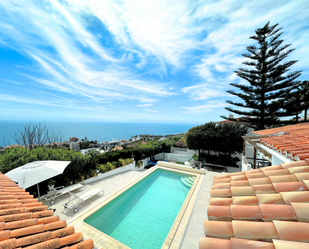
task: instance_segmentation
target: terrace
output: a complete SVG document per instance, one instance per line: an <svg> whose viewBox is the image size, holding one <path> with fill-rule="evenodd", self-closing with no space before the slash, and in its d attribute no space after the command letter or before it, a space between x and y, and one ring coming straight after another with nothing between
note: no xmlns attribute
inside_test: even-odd
<svg viewBox="0 0 309 249"><path fill-rule="evenodd" d="M308 248L309 236L301 231L308 231L309 210L307 206L309 183L309 162L307 158L300 160L298 156L306 153L298 152L290 162L262 168L227 174L205 171L196 183L196 191L190 195L194 196L193 201L187 203L188 210L183 212L184 222L180 223L171 241L163 248L181 248L185 249L198 248L202 249L207 248L253 248L257 246L280 249L283 242L291 248ZM3 211L0 218L4 221L4 229L10 232L0 243L0 247L13 248L20 245L34 236L38 238L50 231L53 237L30 242L37 248L42 248L46 243L54 249L64 245L73 247L77 243L79 248L93 248L91 247L115 248L115 241L106 237L102 244L98 244L98 240L95 235L84 230L80 226L81 218L91 210L123 191L153 169L136 171L132 170L120 173L85 185L85 192L98 187L103 189L106 194L96 196L86 201L79 206L79 210L76 214L71 210L65 212L63 206L69 195L59 197L53 205L45 201L39 202L27 193L15 186L10 186L8 181L1 178L1 190L7 199L14 191L15 204L21 207L16 207L4 201L0 206ZM275 133L271 130L269 134L275 134L282 140L287 138L285 145L307 142L307 132L301 132L303 126L298 125L289 127L289 134ZM13 236L16 230L43 224L45 228L41 231L28 232L19 237ZM62 229L70 230L69 237L70 241L56 237L56 231ZM267 139L277 141L275 136L259 134L259 139L255 143L264 143ZM180 169L185 166L174 164L168 164L169 168ZM290 136L295 127L298 135L293 138L283 136ZM270 143L264 146L273 146L271 150L279 150L276 146ZM49 226L56 226L52 230L46 230ZM22 208L24 209L13 214L17 208ZM165 162L158 162L164 167ZM193 168L189 167L190 171L194 172ZM119 243L118 248L124 248ZM55 246L50 245L55 242Z"/></svg>

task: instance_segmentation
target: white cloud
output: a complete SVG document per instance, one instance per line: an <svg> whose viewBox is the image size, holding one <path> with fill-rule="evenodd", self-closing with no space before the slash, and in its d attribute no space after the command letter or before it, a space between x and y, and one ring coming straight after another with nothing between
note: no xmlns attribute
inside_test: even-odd
<svg viewBox="0 0 309 249"><path fill-rule="evenodd" d="M151 104L141 104L136 106L140 107L148 107L153 105Z"/></svg>
<svg viewBox="0 0 309 249"><path fill-rule="evenodd" d="M150 109L144 109L148 112L155 112L155 113L159 111L151 109Z"/></svg>
<svg viewBox="0 0 309 249"><path fill-rule="evenodd" d="M195 49L199 42L195 37L203 30L197 25L192 25L194 9L199 5L190 1L167 1L163 0L153 1L145 1L141 0L125 2L113 1L98 1L94 0L80 1L77 5L76 1L69 0L69 8L73 8L77 11L87 11L101 20L115 37L116 41L130 51L139 55L142 62L138 65L142 67L146 64L147 57L151 56L155 56L157 65L163 73L166 73L166 63L170 64L176 67L181 67L183 63L183 57L190 49Z"/></svg>
<svg viewBox="0 0 309 249"><path fill-rule="evenodd" d="M70 99L64 99L62 98L60 102L59 99L53 98L52 99L34 98L21 96L6 94L0 94L0 97L1 101L6 101L19 103L26 104L31 104L47 106L63 108L83 110L93 110L94 107L83 106L80 106L78 102ZM95 107L96 109L100 110L105 109L104 107Z"/></svg>
<svg viewBox="0 0 309 249"><path fill-rule="evenodd" d="M32 57L45 72L45 77L29 76L35 81L41 84L42 87L58 91L86 97L98 102L109 100L121 100L125 99L142 101L145 99L151 99L155 96L161 97L174 95L164 83L154 81L144 80L130 70L122 60L112 57L110 53L97 40L97 36L91 34L87 29L87 24L82 17L89 7L86 3L82 6L61 4L55 0L51 0L40 5L21 2L1 2L3 8L7 10L11 18L12 25L1 23L2 32L9 36L12 41L10 47L24 54L24 50L28 56ZM104 5L98 3L98 9L103 8ZM94 56L88 51L90 50L100 57ZM42 49L42 46L48 47L53 49ZM27 30L21 27L27 24ZM17 14L18 18L14 18ZM84 48L79 45L82 44Z"/></svg>
<svg viewBox="0 0 309 249"><path fill-rule="evenodd" d="M211 99L226 96L228 95L225 91L224 89L220 88L219 84L199 84L201 85L196 85L188 87L182 88L182 92L188 94L189 98L195 101L197 101Z"/></svg>
<svg viewBox="0 0 309 249"><path fill-rule="evenodd" d="M219 108L226 107L229 105L224 101L226 100L217 100L215 101L208 101L207 104L194 106L190 107L183 107L183 109L185 109L184 113L197 115L209 112L211 112Z"/></svg>
<svg viewBox="0 0 309 249"><path fill-rule="evenodd" d="M207 113L212 110L221 111L217 106L226 107L225 99L236 98L226 93L231 82L247 84L232 72L243 66L242 62L246 60L241 54L246 52L246 46L256 43L248 38L254 34L254 29L262 27L269 19L273 25L278 22L285 32L282 37L285 43L292 43L291 48L297 48L287 59L300 60L290 70L303 70L302 80L307 78L309 59L304 55L308 53L308 24L309 1L272 1L262 0L258 2L238 0L198 1L182 0L130 1L96 0L68 0L24 1L0 1L0 47L13 50L27 58L9 62L16 63L18 77L4 79L1 75L1 80L21 83L13 87L19 90L17 98L13 98L13 91L4 99L18 103L32 103L36 105L57 105L56 98L61 99L74 109L76 99L87 108L92 107L99 110L102 103L110 103L114 107L121 101L123 107L135 105L136 101L140 102L138 105L147 117L163 116L164 106L177 105L178 110L185 110L187 115ZM20 96L21 90L25 92L29 89L40 92L49 98L30 98L26 95ZM183 107L188 99L196 105ZM159 112L150 108L155 102ZM174 117L165 113L172 120L178 112L173 112ZM128 111L127 118L133 114ZM12 88L12 84L5 84Z"/></svg>

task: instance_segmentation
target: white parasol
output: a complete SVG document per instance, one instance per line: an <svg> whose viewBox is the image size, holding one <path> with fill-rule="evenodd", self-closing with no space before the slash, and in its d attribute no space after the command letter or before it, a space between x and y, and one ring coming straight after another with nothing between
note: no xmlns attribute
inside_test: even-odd
<svg viewBox="0 0 309 249"><path fill-rule="evenodd" d="M17 183L21 188L25 189L34 185L37 184L39 198L40 195L38 183L39 183L53 177L63 173L64 169L69 165L70 161L55 161L49 160L47 161L35 161L24 165L14 169L5 174L8 177Z"/></svg>

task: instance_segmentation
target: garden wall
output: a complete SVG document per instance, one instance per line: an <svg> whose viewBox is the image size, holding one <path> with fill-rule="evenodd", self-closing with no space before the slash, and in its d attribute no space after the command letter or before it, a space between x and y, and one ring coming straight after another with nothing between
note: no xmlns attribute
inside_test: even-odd
<svg viewBox="0 0 309 249"><path fill-rule="evenodd" d="M150 158L147 158L143 160L143 164L140 168L136 167L136 163L134 160L133 163L115 169L104 173L99 173L98 175L88 179L87 179L82 182L87 184L98 180L99 180L115 175L126 171L133 170L137 171L140 170L144 169L144 167L148 165L148 160L150 160Z"/></svg>

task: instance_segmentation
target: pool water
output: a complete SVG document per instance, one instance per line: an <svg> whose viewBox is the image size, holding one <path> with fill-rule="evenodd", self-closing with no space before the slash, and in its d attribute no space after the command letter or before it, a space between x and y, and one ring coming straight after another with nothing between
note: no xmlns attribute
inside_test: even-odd
<svg viewBox="0 0 309 249"><path fill-rule="evenodd" d="M152 249L161 248L176 218L191 187L187 184L185 184L181 181L188 176L185 174L166 170L158 169L152 173L87 218L86 217L85 222L129 247L133 249Z"/></svg>

